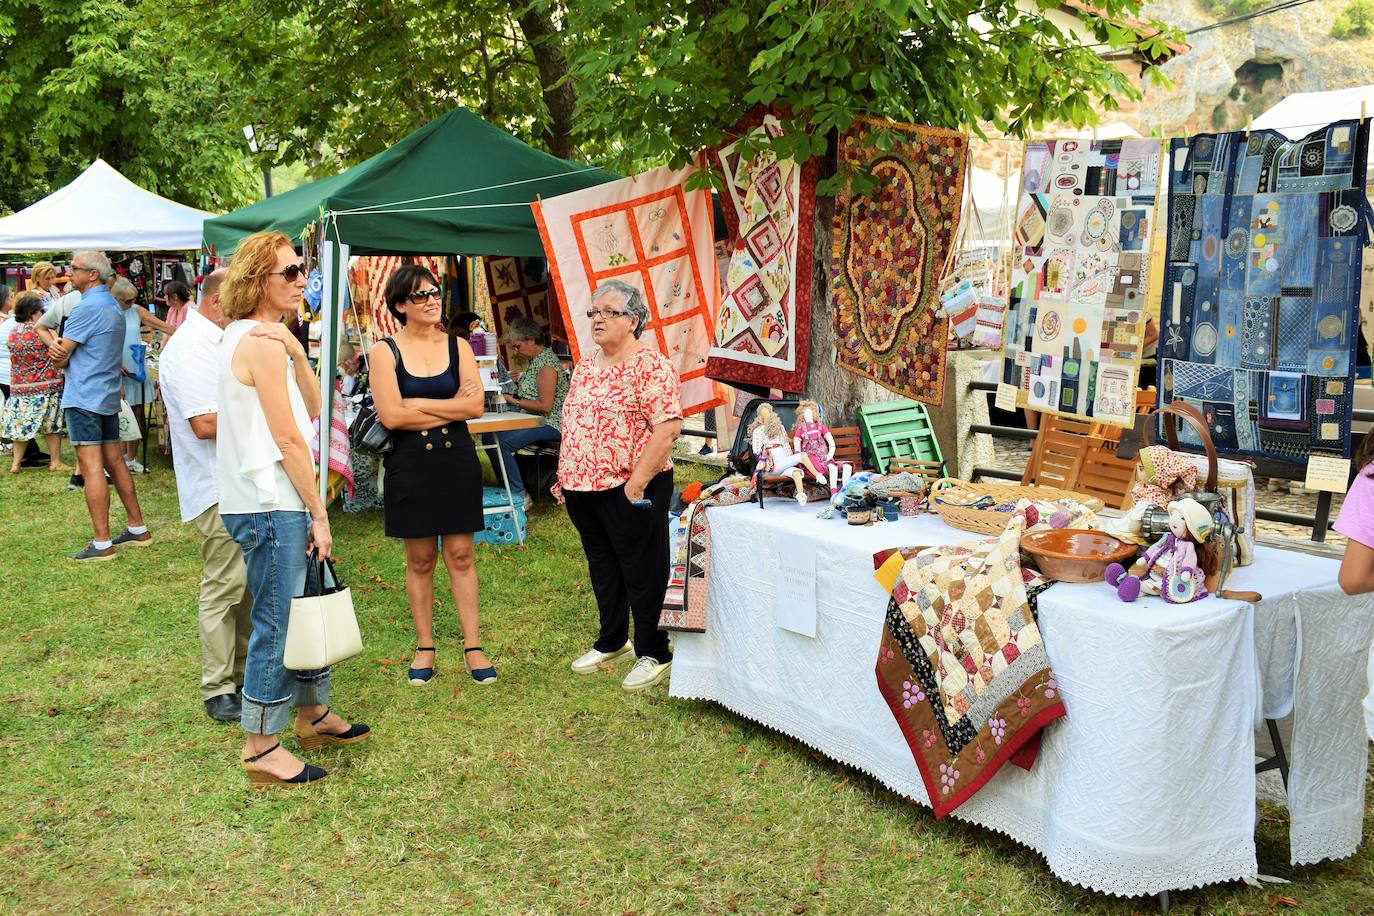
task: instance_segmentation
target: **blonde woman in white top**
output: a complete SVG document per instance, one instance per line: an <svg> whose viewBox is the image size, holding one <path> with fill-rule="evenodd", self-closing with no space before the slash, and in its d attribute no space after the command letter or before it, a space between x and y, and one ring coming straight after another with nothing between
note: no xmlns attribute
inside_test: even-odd
<svg viewBox="0 0 1374 916"><path fill-rule="evenodd" d="M295 731L304 750L355 743L370 736L368 726L346 722L328 708L329 670L294 671L284 668L283 655L291 598L301 594L316 565L309 560L330 557L333 543L326 509L318 494L310 443L313 433L310 419L321 411L318 385L302 347L280 322L299 309L307 277L303 264L285 234L264 231L243 239L233 256L222 292L222 311L231 321L221 338L216 470L221 516L229 533L243 549L252 599L252 627L244 674L241 721L247 735L241 759L253 786L305 784L325 777L325 770L303 762L285 750L275 737L289 722L291 707L296 709Z"/></svg>

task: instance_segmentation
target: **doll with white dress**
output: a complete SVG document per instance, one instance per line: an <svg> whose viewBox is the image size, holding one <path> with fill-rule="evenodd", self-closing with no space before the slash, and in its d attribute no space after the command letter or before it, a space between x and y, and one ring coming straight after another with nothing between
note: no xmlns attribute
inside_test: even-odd
<svg viewBox="0 0 1374 916"><path fill-rule="evenodd" d="M835 462L836 444L829 427L820 420L820 410L815 400L804 400L799 403L796 414L797 420L792 431L793 447L796 452L807 454L816 466L826 470L831 495L836 494L849 480L853 472L852 464Z"/></svg>
<svg viewBox="0 0 1374 916"><path fill-rule="evenodd" d="M810 473L818 483L824 483L827 477L808 453L795 451L780 419L770 404L764 403L757 410L754 421L750 428L751 445L758 458L756 473L791 477L796 487L796 498L800 505L807 502L804 490L804 473Z"/></svg>

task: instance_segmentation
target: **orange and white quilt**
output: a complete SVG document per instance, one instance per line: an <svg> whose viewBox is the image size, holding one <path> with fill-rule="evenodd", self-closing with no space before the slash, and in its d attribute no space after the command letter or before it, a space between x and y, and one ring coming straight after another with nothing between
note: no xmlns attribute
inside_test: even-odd
<svg viewBox="0 0 1374 916"><path fill-rule="evenodd" d="M672 362L679 375L684 416L701 412L723 403L706 373L707 355L713 340L713 319L720 302L720 287L713 245L713 213L709 189L687 191L685 184L695 168L676 170L663 167L638 175L532 204L575 360L594 347L587 313L593 291L606 280L619 280L642 291L650 316L642 339L653 344Z"/></svg>

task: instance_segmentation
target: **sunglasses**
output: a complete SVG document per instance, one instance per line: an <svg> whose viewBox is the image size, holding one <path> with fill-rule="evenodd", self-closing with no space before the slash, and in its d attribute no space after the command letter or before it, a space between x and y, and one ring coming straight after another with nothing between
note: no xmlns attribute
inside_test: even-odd
<svg viewBox="0 0 1374 916"><path fill-rule="evenodd" d="M302 263L290 265L280 271L272 272L268 275L277 275L283 277L284 280L289 283L295 282L299 277L308 273L306 266Z"/></svg>
<svg viewBox="0 0 1374 916"><path fill-rule="evenodd" d="M422 304L432 298L437 299L442 299L441 290L434 288L424 290L420 290L413 292L407 296L409 303L417 305Z"/></svg>

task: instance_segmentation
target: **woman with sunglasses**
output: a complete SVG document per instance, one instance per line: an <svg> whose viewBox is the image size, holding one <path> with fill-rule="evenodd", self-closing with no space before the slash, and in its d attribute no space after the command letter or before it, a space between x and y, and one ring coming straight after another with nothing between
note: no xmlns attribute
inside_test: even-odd
<svg viewBox="0 0 1374 916"><path fill-rule="evenodd" d="M369 358L371 391L379 419L392 433L394 448L384 461L383 482L385 534L404 540L407 595L417 635L417 650L407 676L413 686L428 684L435 672L433 628L434 572L440 554L449 573L452 595L463 632L465 664L477 684L492 683L498 675L480 645L478 583L474 565L473 533L484 529L482 471L465 421L483 416L484 396L473 351L467 341L444 331L441 286L430 271L417 265L404 265L390 277L384 293L386 305L402 329L372 348Z"/></svg>
<svg viewBox="0 0 1374 916"><path fill-rule="evenodd" d="M280 322L299 310L306 281L304 269L288 237L280 232L259 232L242 240L235 251L222 288L221 309L230 320L219 343L216 477L220 514L227 530L244 554L252 606L241 703L241 723L248 737L241 757L252 786L297 786L324 778L325 770L303 762L283 748L275 736L289 724L291 707L296 709L294 730L304 751L355 744L371 736L367 725L347 722L329 708L330 669L290 670L284 664L285 641L292 600L318 575L318 562L332 556L332 537L326 507L319 494L310 443L313 436L311 418L320 414L321 401L317 380L302 347Z"/></svg>

